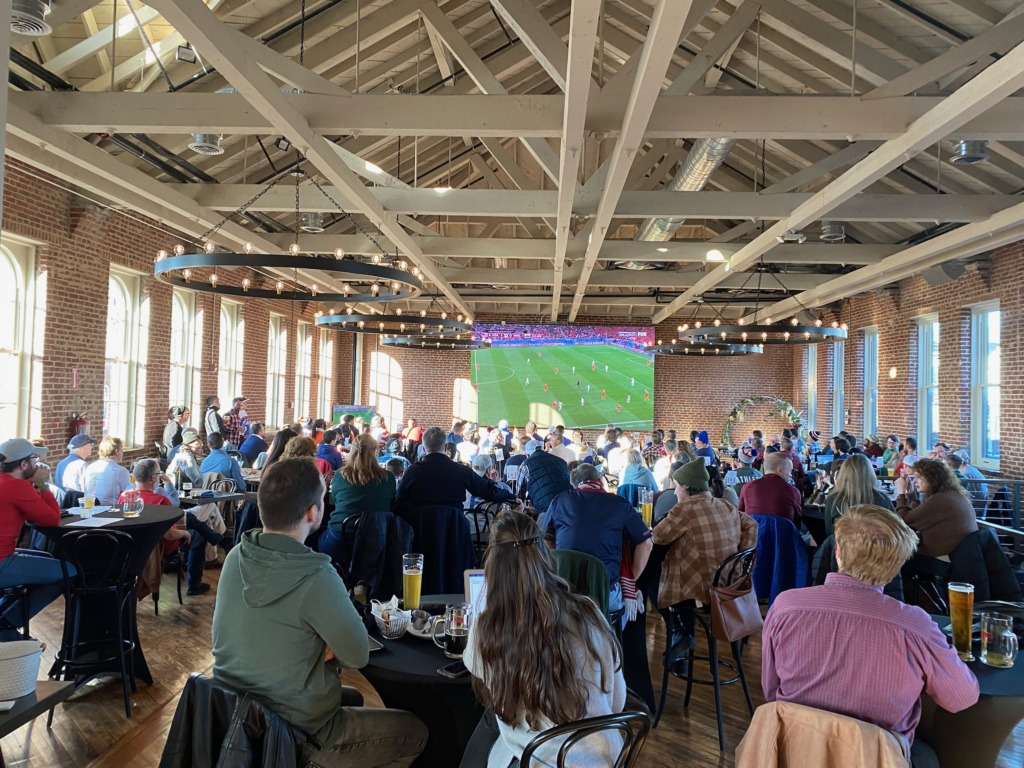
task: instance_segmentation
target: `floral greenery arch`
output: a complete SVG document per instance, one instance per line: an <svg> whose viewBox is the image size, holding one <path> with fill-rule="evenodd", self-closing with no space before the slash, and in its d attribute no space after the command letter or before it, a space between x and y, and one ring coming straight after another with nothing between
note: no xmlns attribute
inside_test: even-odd
<svg viewBox="0 0 1024 768"><path fill-rule="evenodd" d="M737 422L743 422L747 407L768 403L773 405L768 417L783 417L794 428L803 432L802 427L803 415L789 401L773 396L750 396L739 401L730 411L723 429L721 443L732 448L731 432L733 425Z"/></svg>

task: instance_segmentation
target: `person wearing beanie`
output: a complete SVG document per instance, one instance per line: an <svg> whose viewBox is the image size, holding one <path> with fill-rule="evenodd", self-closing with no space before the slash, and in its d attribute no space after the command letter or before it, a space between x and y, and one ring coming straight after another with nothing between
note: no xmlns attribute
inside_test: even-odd
<svg viewBox="0 0 1024 768"><path fill-rule="evenodd" d="M705 466L718 465L718 458L713 448L709 445L710 438L707 430L703 430L696 433L694 440L694 444L696 448L696 457L706 459L704 462Z"/></svg>
<svg viewBox="0 0 1024 768"><path fill-rule="evenodd" d="M709 590L718 565L729 556L756 545L758 524L727 501L713 497L709 489L709 475L702 457L684 465L673 473L677 503L655 527L652 536L654 544L668 545L656 593L648 595L660 609L675 605L682 608L677 614L681 619L670 636L670 659L680 660L694 644L694 601L710 602Z"/></svg>
<svg viewBox="0 0 1024 768"><path fill-rule="evenodd" d="M762 477L762 472L752 466L759 455L758 451L750 446L743 446L739 449L737 457L740 463L739 467L735 471L736 482L732 484L733 489L738 493L743 485L758 479Z"/></svg>

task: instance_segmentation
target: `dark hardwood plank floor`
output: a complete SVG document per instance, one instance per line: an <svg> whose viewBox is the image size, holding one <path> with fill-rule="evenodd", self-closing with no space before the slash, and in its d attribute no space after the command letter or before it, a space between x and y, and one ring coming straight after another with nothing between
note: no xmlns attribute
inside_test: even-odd
<svg viewBox="0 0 1024 768"><path fill-rule="evenodd" d="M143 647L156 684L150 687L140 683L133 699L133 718L124 717L120 680L114 677L86 687L57 708L52 730L47 729L44 716L4 738L0 744L7 766L39 768L90 766L94 768L154 768L158 762L182 687L190 671L211 671L210 630L215 592L185 600L184 606L177 605L173 575L164 575L160 615L155 617L149 597L139 605L139 629ZM668 707L659 728L650 735L641 757L640 766L733 766L733 754L750 720L738 685L723 689L726 750L719 753L712 691L709 687L696 686L688 711L683 711L684 682L671 680ZM49 668L60 639L64 605L58 601L32 621L32 635L48 643L42 664L43 673ZM657 692L662 671L659 660L664 641L661 621L656 615L648 618L648 643L652 674ZM1018 726L1003 748L998 768L1020 768L1024 763L1024 724ZM755 706L763 702L759 683L760 647L755 638L745 651L745 666ZM348 672L343 681L362 690L369 706L381 706L380 700L359 673ZM211 570L206 578L215 585L219 572Z"/></svg>

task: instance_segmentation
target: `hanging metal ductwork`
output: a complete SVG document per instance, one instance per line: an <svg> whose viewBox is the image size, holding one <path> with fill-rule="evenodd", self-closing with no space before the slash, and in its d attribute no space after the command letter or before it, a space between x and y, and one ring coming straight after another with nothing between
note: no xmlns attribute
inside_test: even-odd
<svg viewBox="0 0 1024 768"><path fill-rule="evenodd" d="M10 28L11 32L26 36L37 37L49 35L53 32L51 26L44 20L50 9L47 0L12 0Z"/></svg>
<svg viewBox="0 0 1024 768"><path fill-rule="evenodd" d="M825 220L821 224L821 233L819 237L821 241L829 243L842 242L845 240L845 225L843 221Z"/></svg>
<svg viewBox="0 0 1024 768"><path fill-rule="evenodd" d="M301 222L300 227L303 232L310 233L322 233L325 229L323 222L324 218L323 213L319 212L306 212L301 214Z"/></svg>
<svg viewBox="0 0 1024 768"><path fill-rule="evenodd" d="M193 141L188 144L189 149L199 154L210 156L216 156L224 153L224 149L221 146L221 136L215 134L195 133L193 136Z"/></svg>
<svg viewBox="0 0 1024 768"><path fill-rule="evenodd" d="M696 141L676 175L665 188L668 191L700 191L705 187L712 174L720 167L737 141L731 138L708 138ZM685 218L673 218L658 217L645 219L635 239L636 241L663 242L672 239L674 234L685 222ZM614 263L617 268L636 270L661 269L665 267L663 263L629 261Z"/></svg>
<svg viewBox="0 0 1024 768"><path fill-rule="evenodd" d="M955 142L954 152L950 160L954 165L973 165L988 162L990 155L988 149L988 142L984 140L968 140L962 139Z"/></svg>

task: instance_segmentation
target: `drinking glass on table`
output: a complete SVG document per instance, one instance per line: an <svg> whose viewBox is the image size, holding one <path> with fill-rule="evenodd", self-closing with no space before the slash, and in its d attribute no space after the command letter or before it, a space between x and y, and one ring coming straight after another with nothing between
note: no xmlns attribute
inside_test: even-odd
<svg viewBox="0 0 1024 768"><path fill-rule="evenodd" d="M129 519L138 518L142 512L143 502L139 490L125 490L122 495L122 514L124 518Z"/></svg>
<svg viewBox="0 0 1024 768"><path fill-rule="evenodd" d="M649 527L651 526L653 514L653 506L652 502L653 494L651 490L647 488L643 488L639 490L639 507L641 516L645 524Z"/></svg>
<svg viewBox="0 0 1024 768"><path fill-rule="evenodd" d="M1018 651L1018 641L1013 629L1013 619L1009 616L993 613L984 613L981 618L981 643L980 660L987 665L995 667L1006 668L1012 667Z"/></svg>
<svg viewBox="0 0 1024 768"><path fill-rule="evenodd" d="M443 649L446 655L450 658L461 659L467 646L472 607L467 603L448 604L444 615L435 618L431 631L435 645ZM443 624L444 636L439 640L436 628Z"/></svg>
<svg viewBox="0 0 1024 768"><path fill-rule="evenodd" d="M948 584L949 596L949 605L953 643L961 660L966 661L971 661L975 659L972 652L972 634L974 585L967 583L952 582Z"/></svg>
<svg viewBox="0 0 1024 768"><path fill-rule="evenodd" d="M424 558L423 554L409 553L403 555L403 586L404 610L414 610L419 609L420 603Z"/></svg>

